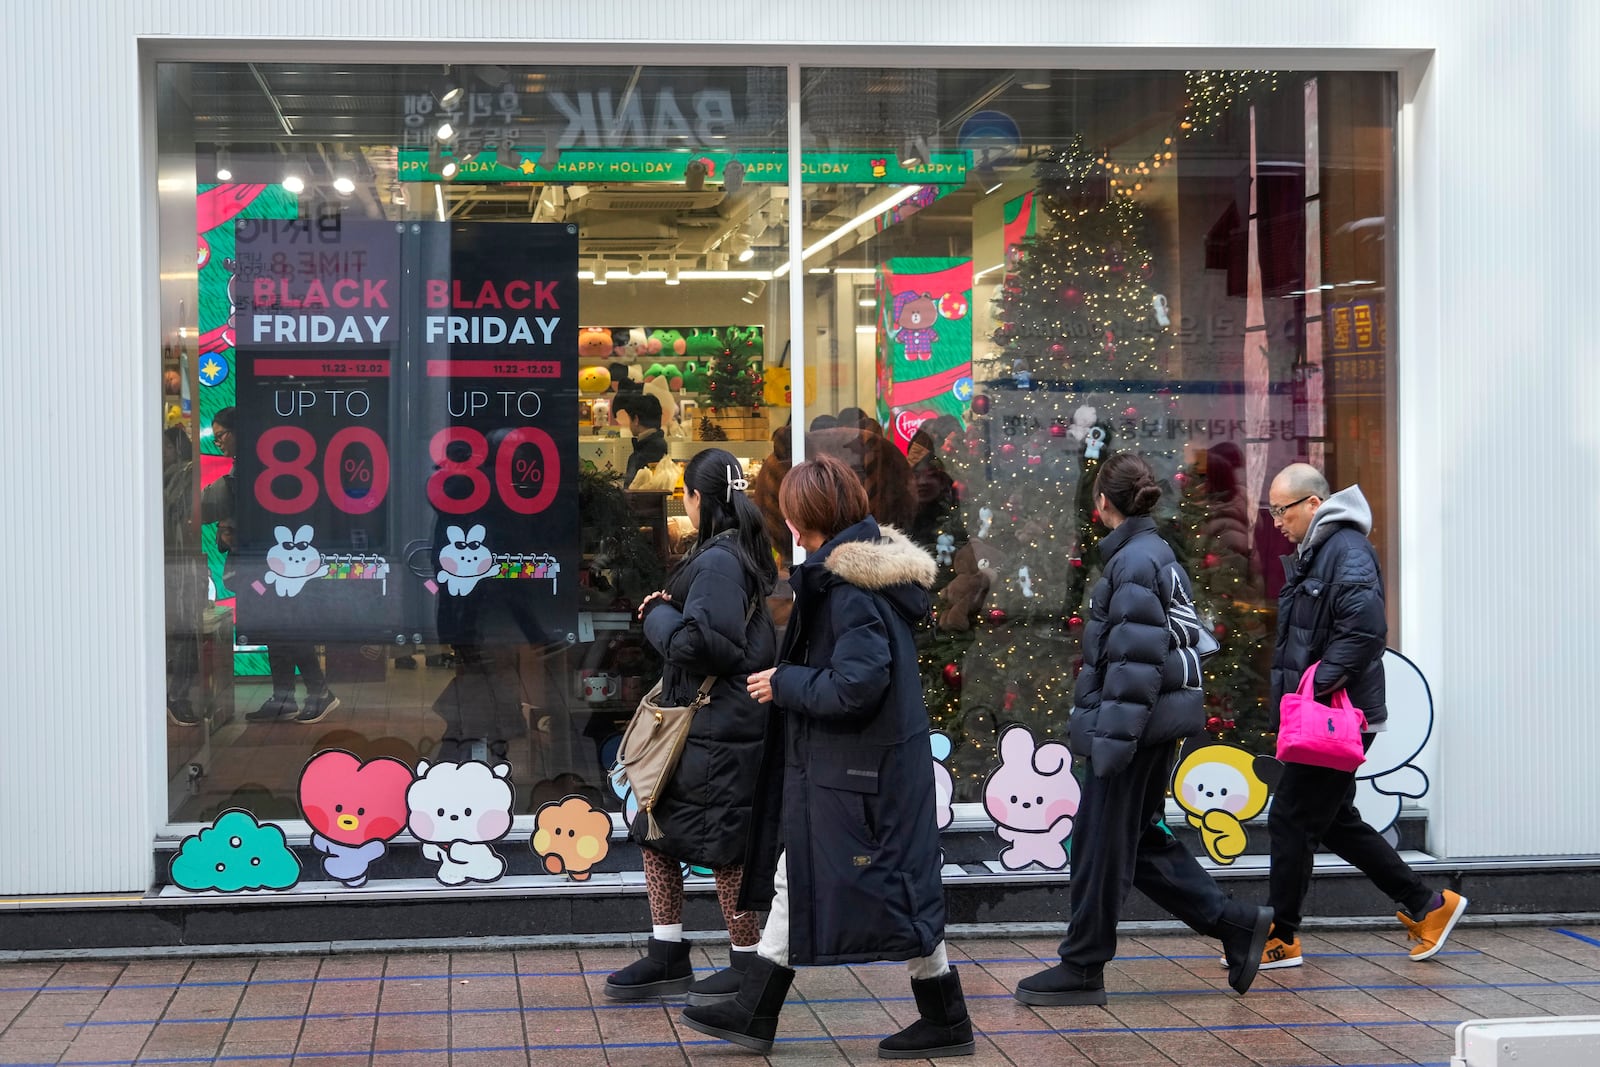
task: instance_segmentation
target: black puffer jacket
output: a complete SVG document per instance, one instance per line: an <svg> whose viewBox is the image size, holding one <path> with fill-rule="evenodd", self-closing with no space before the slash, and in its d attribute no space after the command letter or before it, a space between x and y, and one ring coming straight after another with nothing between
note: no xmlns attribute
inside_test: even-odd
<svg viewBox="0 0 1600 1067"><path fill-rule="evenodd" d="M773 665L776 646L774 628L765 604L766 588L757 588L723 534L713 538L687 559L668 587L673 603L651 608L644 621L645 636L664 658L662 704L689 705L707 674L717 677L707 705L695 714L679 765L653 811L663 838L645 842L646 818L642 811L630 831L634 841L679 860L716 868L741 862L748 846L757 776L769 713L746 693L746 675Z"/></svg>
<svg viewBox="0 0 1600 1067"><path fill-rule="evenodd" d="M767 744L753 853L747 861L740 907L764 909L771 900L778 849L787 851L791 961L797 965L822 965L926 957L943 938L945 917L928 716L919 671L913 627L928 615L935 560L900 533L869 518L845 530L794 570L795 606L772 682L777 722Z"/></svg>
<svg viewBox="0 0 1600 1067"><path fill-rule="evenodd" d="M1283 693L1295 691L1307 667L1321 661L1312 686L1319 699L1343 688L1373 727L1387 720L1385 679L1382 661L1387 635L1384 586L1376 552L1368 539L1372 513L1357 485L1331 495L1321 504L1296 553L1283 558L1286 582L1279 594L1277 634L1272 673L1272 708L1276 711Z"/></svg>
<svg viewBox="0 0 1600 1067"><path fill-rule="evenodd" d="M1137 749L1199 734L1204 724L1200 663L1196 648L1201 636L1189 579L1148 515L1127 519L1099 543L1105 569L1091 595L1090 614L1083 637L1083 666L1076 684L1069 734L1072 751L1087 758L1095 775L1105 777L1127 768Z"/></svg>

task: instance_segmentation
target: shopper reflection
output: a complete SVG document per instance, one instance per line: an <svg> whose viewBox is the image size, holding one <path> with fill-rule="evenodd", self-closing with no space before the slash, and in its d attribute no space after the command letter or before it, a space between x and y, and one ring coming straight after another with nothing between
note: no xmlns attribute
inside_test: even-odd
<svg viewBox="0 0 1600 1067"><path fill-rule="evenodd" d="M668 441L662 428L663 410L659 399L651 393L619 393L612 403L612 416L618 425L633 434L633 447L627 463L624 478L624 488L630 487L641 469L664 458L668 451Z"/></svg>
<svg viewBox="0 0 1600 1067"><path fill-rule="evenodd" d="M266 645L273 694L256 710L246 713L245 720L253 723L289 720L307 724L320 722L342 702L328 688L315 646L311 642L275 640ZM224 557L223 576L225 585L234 589L236 568L231 565L231 554L237 543L235 474L231 471L209 486L202 498L202 522L217 524L217 544ZM238 446L235 407L220 409L213 417L212 438L224 456L236 459ZM297 671L306 688L304 705L297 705L295 697Z"/></svg>
<svg viewBox="0 0 1600 1067"><path fill-rule="evenodd" d="M193 704L193 691L199 676L198 609L205 599L205 579L194 509L194 467L191 441L183 425L168 427L163 433L163 512L165 527L165 566L167 670L167 710L170 723L180 726L196 726L202 721Z"/></svg>

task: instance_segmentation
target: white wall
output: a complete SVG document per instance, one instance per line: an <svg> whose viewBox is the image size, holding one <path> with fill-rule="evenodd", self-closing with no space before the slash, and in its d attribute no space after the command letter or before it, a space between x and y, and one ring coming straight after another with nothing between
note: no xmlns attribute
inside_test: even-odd
<svg viewBox="0 0 1600 1067"><path fill-rule="evenodd" d="M1399 325L1403 628L1399 643L1432 678L1440 710L1435 849L1453 855L1600 853L1600 822L1590 814L1600 733L1587 674L1596 641L1596 569L1586 563L1600 514L1592 477L1600 458L1600 366L1591 347L1588 204L1581 194L1600 145L1595 53L1600 5L1552 0L1523 8L1474 0L1368 0L1291 5L1277 0L1190 0L1121 4L1018 0L994 11L969 2L817 0L722 5L678 0L536 4L496 0L397 0L379 5L294 1L256 7L190 0L16 2L7 6L0 58L8 99L30 110L66 153L38 172L0 168L0 419L5 497L15 511L0 538L6 573L7 731L0 753L0 893L138 890L148 885L162 746L157 428L151 414L158 333L152 155L141 122L140 34L151 53L210 37L209 54L432 59L473 36L492 41L494 54L527 62L781 60L982 65L1407 67ZM822 42L852 33L864 45L845 57Z"/></svg>

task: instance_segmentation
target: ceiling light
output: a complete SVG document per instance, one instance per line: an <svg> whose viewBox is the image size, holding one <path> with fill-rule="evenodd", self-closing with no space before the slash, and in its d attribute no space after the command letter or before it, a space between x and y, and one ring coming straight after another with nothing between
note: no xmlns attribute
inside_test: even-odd
<svg viewBox="0 0 1600 1067"><path fill-rule="evenodd" d="M438 183L434 183L436 210L438 221L443 222L447 220L448 214L446 208L442 185Z"/></svg>
<svg viewBox="0 0 1600 1067"><path fill-rule="evenodd" d="M706 261L708 269L715 271L725 271L728 269L729 259L727 252L711 252L706 254Z"/></svg>
<svg viewBox="0 0 1600 1067"><path fill-rule="evenodd" d="M918 193L922 187L918 185L908 185L891 194L878 204L863 211L802 251L802 260L808 259L836 242L862 224L893 208ZM875 268L842 268L835 268L835 274L871 274L875 272ZM787 273L789 264L785 262L773 272L774 277L781 277Z"/></svg>
<svg viewBox="0 0 1600 1067"><path fill-rule="evenodd" d="M544 134L544 144L537 164L548 169L553 169L559 164L560 156L560 149L557 135L552 129L545 129Z"/></svg>
<svg viewBox="0 0 1600 1067"><path fill-rule="evenodd" d="M727 195L732 195L738 193L742 187L746 168L744 164L735 158L728 161L724 167L724 190Z"/></svg>
<svg viewBox="0 0 1600 1067"><path fill-rule="evenodd" d="M627 272L630 277L637 277L641 269L641 262L636 259L628 261L627 268Z"/></svg>
<svg viewBox="0 0 1600 1067"><path fill-rule="evenodd" d="M919 166L926 166L930 161L930 151L926 137L919 135L906 138L900 156L901 165L908 167Z"/></svg>
<svg viewBox="0 0 1600 1067"><path fill-rule="evenodd" d="M504 169L519 170L523 161L521 155L510 143L509 139L505 139L498 147L496 151L496 163Z"/></svg>
<svg viewBox="0 0 1600 1067"><path fill-rule="evenodd" d="M439 169L440 175L447 180L451 180L459 173L460 165L454 158L444 160Z"/></svg>
<svg viewBox="0 0 1600 1067"><path fill-rule="evenodd" d="M672 259L667 262L665 284L675 286L680 284L679 271L679 266L676 259Z"/></svg>
<svg viewBox="0 0 1600 1067"><path fill-rule="evenodd" d="M353 180L346 176L340 176L334 180L333 185L336 191L343 195L349 195L353 193L355 189L355 184Z"/></svg>
<svg viewBox="0 0 1600 1067"><path fill-rule="evenodd" d="M447 121L439 126L435 132L435 137L441 144L448 144L455 140L457 132L451 123Z"/></svg>
<svg viewBox="0 0 1600 1067"><path fill-rule="evenodd" d="M226 147L217 147L216 152L215 175L218 182L230 182L233 176L231 170L231 154Z"/></svg>
<svg viewBox="0 0 1600 1067"><path fill-rule="evenodd" d="M1037 69L1022 72L1019 77L1018 83L1024 90L1039 91L1050 89L1052 84L1052 73L1048 70Z"/></svg>
<svg viewBox="0 0 1600 1067"><path fill-rule="evenodd" d="M875 296L869 293L864 293L858 300L858 306L864 308L874 308L878 306L878 302Z"/></svg>
<svg viewBox="0 0 1600 1067"><path fill-rule="evenodd" d="M438 97L441 108L446 111L454 111L463 100L465 95L465 88L459 85L452 84L447 87L445 92Z"/></svg>
<svg viewBox="0 0 1600 1067"><path fill-rule="evenodd" d="M595 285L600 286L608 284L608 268L605 260L602 256L595 259L593 270L593 281Z"/></svg>
<svg viewBox="0 0 1600 1067"><path fill-rule="evenodd" d="M405 206L407 202L406 192L403 185L396 183L391 194L390 200L391 204L398 206Z"/></svg>
<svg viewBox="0 0 1600 1067"><path fill-rule="evenodd" d="M303 192L305 188L305 183L302 177L294 173L290 173L283 178L282 183L282 187L293 194L298 194Z"/></svg>
<svg viewBox="0 0 1600 1067"><path fill-rule="evenodd" d="M742 298L743 302L749 304L753 304L761 297L765 290L766 286L766 282L762 280L756 280L751 284Z"/></svg>
<svg viewBox="0 0 1600 1067"><path fill-rule="evenodd" d="M687 190L697 192L703 189L707 171L707 167L703 161L697 158L689 161L685 169L685 186Z"/></svg>

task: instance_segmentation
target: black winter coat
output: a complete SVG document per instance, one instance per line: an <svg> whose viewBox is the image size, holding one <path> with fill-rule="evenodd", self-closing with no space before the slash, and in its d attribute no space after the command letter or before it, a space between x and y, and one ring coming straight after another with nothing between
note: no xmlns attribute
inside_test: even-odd
<svg viewBox="0 0 1600 1067"><path fill-rule="evenodd" d="M722 867L741 862L748 848L757 776L769 712L746 692L746 675L773 664L776 644L773 624L756 577L748 574L722 534L713 538L687 559L669 586L672 603L651 608L644 620L645 637L664 659L661 701L667 705L689 705L707 674L717 677L706 704L694 717L680 762L653 811L663 838L645 842L647 816L641 811L629 834L638 843L679 860L710 867Z"/></svg>
<svg viewBox="0 0 1600 1067"><path fill-rule="evenodd" d="M870 518L845 530L792 572L795 604L773 679L773 706L782 726L769 733L754 848L747 864L740 907L765 908L773 895L772 877L780 847L787 852L791 960L801 966L906 959L929 955L944 936L945 913L929 734L913 628L928 617L935 561L899 532Z"/></svg>
<svg viewBox="0 0 1600 1067"><path fill-rule="evenodd" d="M1385 676L1382 660L1387 634L1383 582L1375 550L1361 528L1342 523L1303 554L1283 557L1286 581L1279 594L1277 632L1272 671L1272 707L1276 713L1283 693L1295 691L1307 667L1321 661L1312 686L1320 699L1344 687L1352 703L1364 713L1370 727L1387 721Z"/></svg>
<svg viewBox="0 0 1600 1067"><path fill-rule="evenodd" d="M1148 515L1127 519L1099 543L1105 570L1091 594L1090 611L1083 638L1083 666L1076 683L1069 734L1072 752L1087 758L1094 773L1103 778L1127 768L1137 749L1198 735L1204 724L1202 677L1196 648L1201 637L1189 579Z"/></svg>

